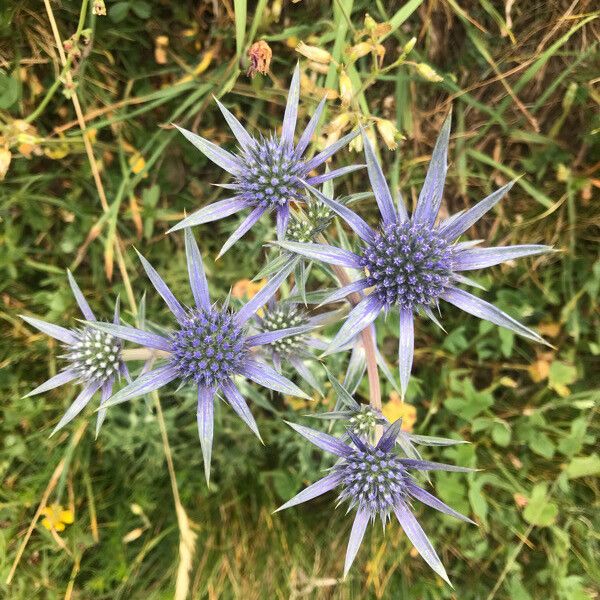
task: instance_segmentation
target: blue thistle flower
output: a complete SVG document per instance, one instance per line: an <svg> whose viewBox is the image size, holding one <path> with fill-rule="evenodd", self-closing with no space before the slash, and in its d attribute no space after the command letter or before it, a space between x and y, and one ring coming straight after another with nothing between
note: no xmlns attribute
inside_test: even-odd
<svg viewBox="0 0 600 600"><path fill-rule="evenodd" d="M255 138L251 136L231 112L216 99L217 104L240 146L238 155L234 155L211 142L178 126L179 131L210 160L234 176L234 183L223 186L235 192L233 196L205 207L190 215L170 230L175 231L180 229L210 222L232 215L246 209L251 209L250 213L224 244L218 256L223 254L255 224L265 212L276 211L277 237L283 240L290 217L290 202L303 202L305 195L304 183L316 185L360 168L365 165L353 165L337 169L318 176L310 176L309 173L324 163L336 152L347 144L357 135L358 131L351 132L310 159L304 158L304 154L316 129L325 105L325 98L321 101L296 145L294 139L300 93L300 74L298 64L293 75L284 115L281 137L272 136Z"/></svg>
<svg viewBox="0 0 600 600"><path fill-rule="evenodd" d="M310 191L345 220L362 241L359 253L325 245L288 242L279 242L280 246L304 256L321 261L363 271L364 277L336 291L327 299L331 302L342 300L349 293L372 289L352 311L332 342L329 352L334 351L372 323L381 312L397 306L399 312L399 366L401 387L404 393L408 384L413 361L414 343L414 312L422 312L441 327L432 310L442 299L473 315L505 328L536 342L545 343L540 336L491 304L459 288L457 284L478 286L462 272L492 266L512 259L549 252L553 249L544 245L522 245L488 248L475 248L479 241L455 242L461 235L502 199L515 182L507 184L468 210L456 214L436 224L441 203L447 168L447 155L451 120L449 115L443 126L433 151L432 158L414 213L410 219L401 195L395 207L389 188L368 137L363 133L365 154L369 177L382 218L378 228L374 229L349 208L325 196L309 185Z"/></svg>
<svg viewBox="0 0 600 600"><path fill-rule="evenodd" d="M361 404L355 400L349 390L342 384L328 371L328 378L337 397L336 410L330 412L310 414L306 416L323 420L336 421L343 421L346 429L355 435L368 442L373 443L376 435L376 429L378 425L387 427L391 424L381 411L367 404ZM468 443L464 440L420 435L407 432L400 429L396 441L408 458L422 459L421 455L415 445L436 446L450 446ZM349 434L347 433L340 438L345 441L349 438ZM403 419L398 419L401 425Z"/></svg>
<svg viewBox="0 0 600 600"><path fill-rule="evenodd" d="M256 360L253 355L253 349L287 337L302 334L311 328L307 325L280 329L254 335L248 335L247 326L254 314L276 291L293 269L299 258L291 258L284 269L270 280L256 295L237 312L230 310L227 303L221 307L211 304L201 254L190 229L186 227L185 234L186 255L190 284L195 303L195 307L185 308L175 297L161 277L144 257L139 255L142 265L153 285L177 320L177 327L164 336L128 326L93 323L88 324L101 332L160 351L162 364L147 372L115 394L104 406L112 406L154 391L176 380L181 384L189 383L197 387L198 400L197 417L207 483L209 482L213 437L214 404L215 394L220 390L231 407L260 439L257 425L245 401L233 381L232 376L241 375L260 385L282 393L309 398L300 388L269 366Z"/></svg>
<svg viewBox="0 0 600 600"><path fill-rule="evenodd" d="M123 376L129 381L129 374L121 355L122 343L111 334L95 330L89 325L82 328L69 329L34 318L20 315L24 321L46 334L64 343L65 354L61 356L68 363L63 370L30 392L25 397L36 395L74 381L78 382L84 387L51 433L53 435L67 424L83 410L97 391L100 391L101 399L96 424L96 437L106 417L105 405L112 392L115 378ZM70 286L77 303L85 319L90 322L96 322L95 316L70 271L66 270ZM119 325L119 302L117 298L113 319L115 325Z"/></svg>
<svg viewBox="0 0 600 600"><path fill-rule="evenodd" d="M338 498L340 503L347 502L350 509L355 508L356 512L345 557L344 578L348 573L360 546L368 523L379 516L384 526L393 512L413 545L432 569L450 584L447 574L437 554L410 509L410 502L415 499L439 511L470 523L474 523L471 519L457 512L418 485L413 476L412 471L431 471L435 470L467 472L471 469L417 459L399 457L394 451L401 423L397 421L386 429L378 443L374 445L349 430L348 435L353 445L348 444L328 434L299 425L287 423L295 430L316 446L336 456L339 460L332 468L330 473L298 494L279 508L276 512L302 503L322 495L336 488L341 488Z"/></svg>

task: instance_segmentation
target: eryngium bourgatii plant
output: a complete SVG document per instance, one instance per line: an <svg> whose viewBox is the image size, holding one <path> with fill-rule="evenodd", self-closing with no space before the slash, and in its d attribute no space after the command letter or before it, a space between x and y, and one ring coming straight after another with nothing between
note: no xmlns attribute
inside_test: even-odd
<svg viewBox="0 0 600 600"><path fill-rule="evenodd" d="M207 483L209 479L213 440L214 401L219 393L259 438L257 423L232 378L239 375L276 392L309 398L298 386L279 372L289 363L313 388L322 387L303 361L313 358L310 347L327 353L353 349L343 387L335 376L326 371L338 399L335 410L311 416L346 423L340 438L296 424L289 425L315 445L337 457L329 473L278 509L289 508L339 487L339 500L356 511L345 561L344 576L351 567L368 524L378 516L384 525L393 513L413 544L434 571L449 582L444 566L411 511L412 500L472 523L417 484L417 474L433 470L468 471L464 468L423 460L414 445L447 446L463 441L402 433L400 420L390 424L382 414L377 366L396 385L375 344L374 319L392 308L399 309L399 359L401 390L406 390L412 368L414 340L414 313L422 312L439 325L434 312L440 299L536 342L544 342L540 336L490 304L459 288L458 284L476 285L462 273L516 258L548 252L550 248L541 244L477 249L478 242L457 240L510 190L511 182L469 209L438 222L446 172L451 118L442 126L414 213L410 217L401 196L395 204L368 137L363 132L366 166L381 219L373 228L344 202L334 199L331 180L364 166L354 165L312 173L357 135L354 131L310 158L305 157L326 103L322 99L298 141L294 142L300 95L300 74L297 66L292 77L280 135L252 137L227 108L216 102L240 146L236 155L187 130L179 129L207 158L233 175L232 183L221 185L234 195L196 211L172 229L184 229L187 266L194 303L190 307L180 302L148 261L139 255L145 272L177 321L173 328L162 333L121 324L117 300L113 323L98 322L70 273L67 277L85 320L80 328L69 329L26 316L24 321L64 343L66 368L27 395L39 394L70 382L80 382L84 387L53 431L57 431L82 411L96 391L102 391L96 433L104 420L107 408L175 383L197 388L197 421ZM264 269L272 276L264 287L237 311L228 298L221 304L211 302L201 254L189 227L230 216L245 209L251 212L220 249L222 255L267 212L275 211L277 237L283 253ZM349 299L353 307L331 344L313 336L312 330L339 317L343 311L308 314L305 284L311 269L305 258L329 263L341 286L335 293L313 290L331 302ZM356 233L357 253L323 243L333 211ZM293 273L300 300L274 301L277 290ZM147 361L140 375L132 382L125 365L127 351ZM370 405L361 405L353 398L366 369L369 375ZM115 381L122 374L129 383L111 396ZM123 348L124 340L143 346L136 350ZM353 282L346 268L363 273ZM325 183L324 194L313 187ZM275 368L258 358L271 359ZM349 196L354 200L369 193Z"/></svg>

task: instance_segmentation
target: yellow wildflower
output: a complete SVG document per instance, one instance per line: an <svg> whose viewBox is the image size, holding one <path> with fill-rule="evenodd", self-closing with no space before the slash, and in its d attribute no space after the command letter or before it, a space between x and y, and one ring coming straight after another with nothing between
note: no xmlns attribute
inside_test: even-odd
<svg viewBox="0 0 600 600"><path fill-rule="evenodd" d="M263 279L257 282L254 282L246 278L237 281L232 288L232 297L239 299L245 298L249 300L255 296L266 283L267 279Z"/></svg>
<svg viewBox="0 0 600 600"><path fill-rule="evenodd" d="M65 528L65 526L74 523L74 516L72 511L68 509L64 509L59 503L54 503L43 508L42 513L45 517L42 521L42 525L49 530L53 530L57 532L62 532Z"/></svg>
<svg viewBox="0 0 600 600"><path fill-rule="evenodd" d="M391 391L389 398L389 401L384 404L382 408L383 415L392 423L402 417L402 431L412 432L416 419L416 408L412 405L402 401L399 394L395 391Z"/></svg>

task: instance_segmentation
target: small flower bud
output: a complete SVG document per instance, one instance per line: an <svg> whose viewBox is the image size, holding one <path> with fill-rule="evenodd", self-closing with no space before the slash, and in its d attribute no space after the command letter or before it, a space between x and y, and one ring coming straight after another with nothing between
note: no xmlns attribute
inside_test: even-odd
<svg viewBox="0 0 600 600"><path fill-rule="evenodd" d="M296 52L307 58L312 61L322 64L328 64L331 62L332 58L331 54L327 51L318 47L305 44L304 42L300 42L296 47Z"/></svg>
<svg viewBox="0 0 600 600"><path fill-rule="evenodd" d="M353 98L353 93L352 84L350 78L342 67L339 77L339 85L341 104L345 107L349 106Z"/></svg>
<svg viewBox="0 0 600 600"><path fill-rule="evenodd" d="M268 73L272 56L272 51L269 45L263 39L251 45L248 51L248 56L250 60L250 65L247 72L247 76L254 77L257 72L264 75Z"/></svg>
<svg viewBox="0 0 600 600"><path fill-rule="evenodd" d="M367 13L365 15L364 22L365 28L369 31L373 31L377 26L377 22Z"/></svg>
<svg viewBox="0 0 600 600"><path fill-rule="evenodd" d="M417 71L425 80L432 82L438 82L443 81L443 77L442 77L431 67L425 63L419 63L415 66Z"/></svg>
<svg viewBox="0 0 600 600"><path fill-rule="evenodd" d="M104 0L94 0L92 7L92 14L94 15L101 16L105 16L106 14L106 8Z"/></svg>
<svg viewBox="0 0 600 600"><path fill-rule="evenodd" d="M398 130L395 124L391 121L387 119L376 119L376 125L377 129L388 149L393 150L397 149L398 145L397 141L403 138L403 137Z"/></svg>
<svg viewBox="0 0 600 600"><path fill-rule="evenodd" d="M412 51L415 46L417 41L417 37L413 37L403 46L402 51L402 55L406 56L407 55Z"/></svg>

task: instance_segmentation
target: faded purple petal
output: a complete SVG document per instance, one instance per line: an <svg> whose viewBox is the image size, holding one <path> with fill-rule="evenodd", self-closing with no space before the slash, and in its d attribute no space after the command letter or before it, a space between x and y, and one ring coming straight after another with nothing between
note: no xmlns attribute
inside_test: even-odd
<svg viewBox="0 0 600 600"><path fill-rule="evenodd" d="M75 334L69 330L60 326L53 324L34 318L22 315L19 315L24 321L46 334L65 343L65 344L72 345L79 341Z"/></svg>
<svg viewBox="0 0 600 600"><path fill-rule="evenodd" d="M330 491L342 482L342 475L337 472L333 472L314 483L303 490L273 512L277 512L300 504L313 499Z"/></svg>
<svg viewBox="0 0 600 600"><path fill-rule="evenodd" d="M215 391L212 387L200 386L198 388L197 417L197 423L199 436L203 457L205 477L208 486L210 479L210 470L213 441L214 423L214 395Z"/></svg>
<svg viewBox="0 0 600 600"><path fill-rule="evenodd" d="M281 141L287 146L292 147L294 139L294 135L296 126L300 93L300 78L299 63L297 63L293 75L288 94L282 127Z"/></svg>
<svg viewBox="0 0 600 600"><path fill-rule="evenodd" d="M347 549L346 553L344 569L344 578L346 577L353 563L364 536L370 517L369 511L363 509L359 509L356 514L353 524Z"/></svg>
<svg viewBox="0 0 600 600"><path fill-rule="evenodd" d="M366 279L362 279L344 286L336 290L327 296L320 304L320 306L331 303L337 302L346 298L349 294L359 292L369 287L369 283Z"/></svg>
<svg viewBox="0 0 600 600"><path fill-rule="evenodd" d="M401 526L407 536L419 553L431 568L450 585L451 585L445 570L435 550L429 541L425 533L412 513L405 503L402 503L393 509Z"/></svg>
<svg viewBox="0 0 600 600"><path fill-rule="evenodd" d="M347 222L354 232L366 242L370 244L374 242L376 236L372 228L359 216L353 211L347 207L333 199L327 197L318 190L310 185L304 184L314 196L329 207Z"/></svg>
<svg viewBox="0 0 600 600"><path fill-rule="evenodd" d="M210 309L210 299L207 281L202 260L201 254L191 229L185 228L185 242L186 256L190 286L197 308Z"/></svg>
<svg viewBox="0 0 600 600"><path fill-rule="evenodd" d="M226 241L218 254L217 258L221 257L260 219L267 209L260 206L253 209L250 213L230 236Z"/></svg>
<svg viewBox="0 0 600 600"><path fill-rule="evenodd" d="M399 371L402 396L405 394L410 378L413 360L414 350L414 318L412 309L408 308L400 308L399 313Z"/></svg>
<svg viewBox="0 0 600 600"><path fill-rule="evenodd" d="M484 199L460 215L450 221L450 219L440 224L439 231L446 239L451 241L455 240L502 199L516 182L512 181L494 192Z"/></svg>
<svg viewBox="0 0 600 600"><path fill-rule="evenodd" d="M282 206L277 207L276 212L276 219L277 239L282 241L285 237L285 233L286 233L290 217L290 211L289 204L287 203Z"/></svg>
<svg viewBox="0 0 600 600"><path fill-rule="evenodd" d="M432 226L434 223L438 214L441 203L446 176L447 168L447 160L449 139L451 124L451 112L447 117L440 132L433 150L430 164L418 199L417 204L413 218L414 222Z"/></svg>
<svg viewBox="0 0 600 600"><path fill-rule="evenodd" d="M303 155L308 146L317 126L326 103L326 96L320 102L299 140L294 152L294 156L298 159Z"/></svg>
<svg viewBox="0 0 600 600"><path fill-rule="evenodd" d="M350 456L354 451L348 446L340 440L326 433L286 421L287 424L317 447L337 456L344 457Z"/></svg>
<svg viewBox="0 0 600 600"><path fill-rule="evenodd" d="M103 384L101 389L100 408L98 411L96 420L95 437L97 439L101 427L106 417L107 409L103 407L105 403L110 397L112 393L114 378L111 378Z"/></svg>
<svg viewBox="0 0 600 600"><path fill-rule="evenodd" d="M260 307L264 305L276 292L288 276L294 269L299 259L295 257L287 261L283 268L273 277L269 280L265 286L237 312L235 318L238 324L242 325L248 321Z"/></svg>
<svg viewBox="0 0 600 600"><path fill-rule="evenodd" d="M279 392L307 399L311 399L301 389L288 379L267 365L256 361L248 360L240 371L240 374L260 385Z"/></svg>
<svg viewBox="0 0 600 600"><path fill-rule="evenodd" d="M441 512L454 517L458 519L473 524L477 524L469 518L456 511L434 496L420 487L412 483L407 483L409 494L421 502Z"/></svg>
<svg viewBox="0 0 600 600"><path fill-rule="evenodd" d="M70 271L67 268L67 274L70 286L77 303L82 313L86 320L91 321L96 320L94 314Z"/></svg>
<svg viewBox="0 0 600 600"><path fill-rule="evenodd" d="M24 396L24 398L30 397L50 390L75 380L78 376L74 370L65 370L55 375L33 390Z"/></svg>
<svg viewBox="0 0 600 600"><path fill-rule="evenodd" d="M275 331L270 331L250 336L245 340L248 347L258 346L272 343L276 341L290 336L303 334L314 328L310 325L304 325L300 326L288 328Z"/></svg>
<svg viewBox="0 0 600 600"><path fill-rule="evenodd" d="M321 385L312 372L304 363L301 357L297 356L290 356L289 361L300 376L303 379L313 388L317 391L323 396L324 396L323 390Z"/></svg>
<svg viewBox="0 0 600 600"><path fill-rule="evenodd" d="M168 364L141 375L130 384L122 389L106 402L105 407L113 406L143 395L158 389L166 385L178 377L178 369Z"/></svg>
<svg viewBox="0 0 600 600"><path fill-rule="evenodd" d="M355 165L351 165L328 171L320 175L312 177L306 179L306 183L313 186L318 185L336 178L350 173L361 169L366 166L362 164L357 164Z"/></svg>
<svg viewBox="0 0 600 600"><path fill-rule="evenodd" d="M482 319L487 320L499 326L509 329L522 336L537 342L545 344L546 343L537 333L523 325L493 305L483 300L478 298L467 292L458 288L448 288L440 297L450 303L470 314Z"/></svg>
<svg viewBox="0 0 600 600"><path fill-rule="evenodd" d="M330 344L326 354L332 353L341 346L348 342L372 323L377 317L381 311L383 306L380 300L373 295L369 295L356 305L349 314L346 320Z"/></svg>
<svg viewBox="0 0 600 600"><path fill-rule="evenodd" d="M239 121L216 97L215 100L225 119L232 132L243 149L247 149L255 143L253 139Z"/></svg>
<svg viewBox="0 0 600 600"><path fill-rule="evenodd" d="M171 311L178 320L185 318L186 314L184 309L159 274L145 258L136 250L144 268L148 276L156 290L161 296Z"/></svg>
<svg viewBox="0 0 600 600"><path fill-rule="evenodd" d="M208 205L195 212L191 215L185 218L176 225L167 231L168 234L184 228L215 221L232 215L250 206L248 201L238 196L234 196Z"/></svg>
<svg viewBox="0 0 600 600"><path fill-rule="evenodd" d="M311 243L305 243L282 241L277 244L285 249L312 259L322 261L331 264L343 266L358 269L362 269L361 259L358 255L350 251L326 245Z"/></svg>
<svg viewBox="0 0 600 600"><path fill-rule="evenodd" d="M116 325L104 322L97 321L89 323L90 327L104 332L124 340L130 341L151 348L169 352L171 348L170 342L165 338L159 335L128 326Z"/></svg>
<svg viewBox="0 0 600 600"><path fill-rule="evenodd" d="M221 384L221 388L229 404L238 415L248 426L257 437L262 441L256 422L245 400L235 385L230 379Z"/></svg>
<svg viewBox="0 0 600 600"><path fill-rule="evenodd" d="M367 136L363 129L362 133L364 150L370 182L383 220L387 224L396 222L398 218L389 188L368 136Z"/></svg>
<svg viewBox="0 0 600 600"><path fill-rule="evenodd" d="M486 268L506 261L524 257L546 253L552 251L551 246L541 245L514 245L514 246L483 248L477 248L469 250L465 250L455 255L452 266L453 270L462 271Z"/></svg>
<svg viewBox="0 0 600 600"><path fill-rule="evenodd" d="M204 154L211 161L230 173L234 175L239 175L243 169L243 165L239 158L230 153L213 143L190 131L175 125L174 125L186 138L190 142Z"/></svg>
<svg viewBox="0 0 600 600"><path fill-rule="evenodd" d="M376 447L386 453L391 451L394 447L398 436L401 430L402 419L398 419L386 428Z"/></svg>
<svg viewBox="0 0 600 600"><path fill-rule="evenodd" d="M399 461L406 467L424 471L438 471L461 472L473 472L474 469L466 467L462 467L454 465L423 460L404 458L400 458Z"/></svg>
<svg viewBox="0 0 600 600"><path fill-rule="evenodd" d="M97 390L99 389L101 384L98 382L93 382L84 387L77 397L65 413L50 435L52 436L67 424L83 410Z"/></svg>
<svg viewBox="0 0 600 600"><path fill-rule="evenodd" d="M338 151L346 145L359 134L359 130L354 130L329 146L322 151L306 163L306 170L309 172L322 164Z"/></svg>

